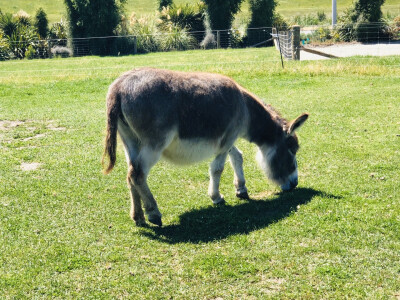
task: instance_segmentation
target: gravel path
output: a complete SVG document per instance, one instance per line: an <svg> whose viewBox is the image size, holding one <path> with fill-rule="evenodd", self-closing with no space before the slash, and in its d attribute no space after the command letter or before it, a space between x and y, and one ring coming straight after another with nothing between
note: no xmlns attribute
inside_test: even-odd
<svg viewBox="0 0 400 300"><path fill-rule="evenodd" d="M381 56L396 55L400 55L400 41L392 42L394 41L386 43L370 44L353 43L355 44L339 44L328 46L319 47L315 47L305 46L312 49L339 57L346 57L359 55L360 56ZM300 54L300 60L311 60L328 59L328 58L321 56L309 53L302 50Z"/></svg>

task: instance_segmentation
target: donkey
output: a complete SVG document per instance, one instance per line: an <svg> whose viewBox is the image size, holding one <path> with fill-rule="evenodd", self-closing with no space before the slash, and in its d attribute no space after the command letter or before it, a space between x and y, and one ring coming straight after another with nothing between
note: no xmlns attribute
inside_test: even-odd
<svg viewBox="0 0 400 300"><path fill-rule="evenodd" d="M296 156L299 146L295 131L308 119L308 114L304 113L291 122L286 121L270 106L265 104L255 96L229 78L221 75L206 73L189 73L149 68L141 68L126 72L114 81L109 88L107 98L107 126L104 155L102 161L105 175L112 170L116 161L117 131L123 143L128 169L127 180L131 196L131 216L138 226L145 225L145 219L141 203L142 202L149 222L162 227L161 213L147 183L147 178L150 170L161 157L176 164L189 164L201 161L211 156L215 157L210 166L210 180L208 193L214 204L224 203L224 199L219 190L220 178L228 155L234 171L234 182L237 197L247 199L248 195L242 166L243 162L242 154L233 144L240 137L256 144L258 148L257 160L268 178L279 185L283 191L294 189L298 183L298 177ZM109 161L107 167L104 162L107 156Z"/></svg>

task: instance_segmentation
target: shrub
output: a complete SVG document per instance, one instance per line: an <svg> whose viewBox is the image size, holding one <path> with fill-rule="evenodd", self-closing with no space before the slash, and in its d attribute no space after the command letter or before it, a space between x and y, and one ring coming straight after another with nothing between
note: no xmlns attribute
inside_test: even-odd
<svg viewBox="0 0 400 300"><path fill-rule="evenodd" d="M209 16L210 25L212 30L225 30L230 29L235 15L239 10L241 4L243 0L204 0L207 6L207 12Z"/></svg>
<svg viewBox="0 0 400 300"><path fill-rule="evenodd" d="M275 0L249 0L250 5L251 19L249 24L249 28L272 27L274 14L277 3Z"/></svg>
<svg viewBox="0 0 400 300"><path fill-rule="evenodd" d="M349 9L339 18L337 27L336 29L340 38L344 41L348 41L355 40L365 42L382 38L388 38L387 30L388 26L382 17L381 7L385 0L358 0L355 4L354 8Z"/></svg>
<svg viewBox="0 0 400 300"><path fill-rule="evenodd" d="M196 48L197 43L196 39L189 34L186 30L178 26L171 25L170 29L158 37L161 39L159 40L160 46L160 50L166 51L175 50L187 50Z"/></svg>
<svg viewBox="0 0 400 300"><path fill-rule="evenodd" d="M161 21L160 25L159 25L161 29L168 28L171 23L175 26L177 26L188 31L205 31L204 19L205 17L205 6L203 3L199 3L196 5L191 5L187 4L178 6L174 5L170 7L164 7L160 13L159 17Z"/></svg>
<svg viewBox="0 0 400 300"><path fill-rule="evenodd" d="M385 0L359 0L355 2L355 6L353 10L352 20L353 22L357 22L361 15L363 20L370 23L376 22L380 22L382 18L382 14L381 7L384 4Z"/></svg>
<svg viewBox="0 0 400 300"><path fill-rule="evenodd" d="M137 36L137 51L140 53L144 53L157 51L161 48L160 45L160 40L156 21L158 14L154 17L150 16L145 16L137 19L135 14L133 13L130 19L130 28L131 34Z"/></svg>
<svg viewBox="0 0 400 300"><path fill-rule="evenodd" d="M53 23L49 31L49 37L52 41L50 42L54 45L63 46L67 46L67 33L65 25L65 24L62 20L59 22Z"/></svg>
<svg viewBox="0 0 400 300"><path fill-rule="evenodd" d="M283 16L278 13L275 13L273 19L273 27L277 28L279 30L288 30L289 26L288 22L285 20Z"/></svg>
<svg viewBox="0 0 400 300"><path fill-rule="evenodd" d="M30 59L31 59L35 58L36 54L36 52L33 46L31 45L30 44L25 52L25 58Z"/></svg>
<svg viewBox="0 0 400 300"><path fill-rule="evenodd" d="M67 14L69 19L70 33L72 38L103 37L113 36L118 25L121 20L121 14L126 0L99 0L95 1L79 0L64 0L67 7ZM110 54L114 48L113 45L114 39L90 39L88 42L91 54L104 55Z"/></svg>
<svg viewBox="0 0 400 300"><path fill-rule="evenodd" d="M6 60L10 58L10 50L7 41L4 37L2 32L0 30L0 61L2 60Z"/></svg>
<svg viewBox="0 0 400 300"><path fill-rule="evenodd" d="M160 13L159 20L160 18L159 28L163 31L169 31L172 25L178 27L187 32L192 32L192 36L196 38L198 44L203 40L206 29L205 24L205 17L206 11L204 3L201 2L195 5L191 5L187 4L178 6L174 5L170 7L164 7Z"/></svg>
<svg viewBox="0 0 400 300"><path fill-rule="evenodd" d="M392 37L396 39L400 39L400 15L396 17L395 17L392 24L391 23L390 30L392 34Z"/></svg>
<svg viewBox="0 0 400 300"><path fill-rule="evenodd" d="M10 36L16 31L19 24L18 23L11 13L5 13L3 14L0 10L0 29L3 31L4 35L9 37Z"/></svg>
<svg viewBox="0 0 400 300"><path fill-rule="evenodd" d="M14 17L16 21L19 25L26 26L28 27L32 25L31 23L31 19L29 15L29 14L22 10L19 10L14 16Z"/></svg>
<svg viewBox="0 0 400 300"><path fill-rule="evenodd" d="M165 8L169 7L173 5L173 0L158 0L159 4L159 11L160 11L164 10L162 9Z"/></svg>
<svg viewBox="0 0 400 300"><path fill-rule="evenodd" d="M327 20L327 16L326 16L325 12L321 11L323 12L320 11L318 13L317 11L317 16L318 20L320 23L325 21Z"/></svg>
<svg viewBox="0 0 400 300"><path fill-rule="evenodd" d="M24 26L20 25L21 26L17 26L17 29L10 35L12 36L6 36L7 41L10 49L15 58L20 58L20 59L24 58L26 52L29 46L33 43L38 40L38 38L37 34L33 31L31 27Z"/></svg>
<svg viewBox="0 0 400 300"><path fill-rule="evenodd" d="M274 13L277 3L275 0L250 0L250 4L251 18L250 22L248 26L250 29L263 27L264 28L268 28L261 31L259 30L248 30L247 36L249 45L257 44L270 38L271 29L273 22Z"/></svg>
<svg viewBox="0 0 400 300"><path fill-rule="evenodd" d="M229 33L230 35L230 47L235 48L241 48L245 46L244 42L244 38L242 33L237 29L231 29Z"/></svg>
<svg viewBox="0 0 400 300"><path fill-rule="evenodd" d="M314 41L322 42L326 42L328 40L332 39L333 36L332 35L331 30L327 27L321 26L323 27L320 27L312 33L311 38Z"/></svg>
<svg viewBox="0 0 400 300"><path fill-rule="evenodd" d="M36 13L34 25L36 30L38 34L41 39L45 39L47 37L48 31L48 21L47 16L45 12L42 8L39 8Z"/></svg>

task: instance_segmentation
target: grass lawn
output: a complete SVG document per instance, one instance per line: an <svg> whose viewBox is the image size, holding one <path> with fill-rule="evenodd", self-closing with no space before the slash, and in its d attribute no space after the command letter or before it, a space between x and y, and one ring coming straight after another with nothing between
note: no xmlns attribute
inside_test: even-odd
<svg viewBox="0 0 400 300"><path fill-rule="evenodd" d="M31 15L34 15L37 9L41 7L45 10L51 23L59 21L61 17L65 20L65 6L63 0L56 0L52 1L42 0L31 1L25 0L0 0L0 9L4 12L10 12L15 13L21 9L27 12ZM331 13L331 0L318 1L316 0L280 0L277 10L279 12L286 17L289 18L295 15L305 15L313 13L314 14L321 11L325 12L329 16ZM128 16L130 16L133 11L138 15L153 13L158 8L158 1L154 0L128 0L126 6ZM382 10L385 12L389 11L393 15L400 15L400 4L398 0L386 0ZM239 23L249 18L248 0L244 0L242 7L242 12L238 14ZM342 0L337 3L338 10L342 11L352 6L353 0ZM196 3L198 0L174 0L174 3L178 4L191 3Z"/></svg>
<svg viewBox="0 0 400 300"><path fill-rule="evenodd" d="M360 57L327 61L287 62L282 70L276 49L256 49L174 52L122 57L89 57L62 59L0 62L0 292L1 298L74 298L195 299L265 299L344 298L395 299L400 297L400 207L399 203L400 131L399 56L382 58ZM163 215L164 227L137 228L129 218L129 196L125 181L126 166L122 149L119 142L117 165L109 176L102 175L100 162L105 126L105 97L108 86L122 72L138 66L151 66L179 70L199 70L226 74L279 110L285 117L292 118L307 110L311 116L299 132L299 187L292 192L282 193L267 181L255 164L255 146L240 140L237 145L244 153L244 167L251 201L235 199L232 168L227 162L220 189L228 203L215 208L207 195L208 162L181 169L162 161L151 170L149 182Z"/></svg>

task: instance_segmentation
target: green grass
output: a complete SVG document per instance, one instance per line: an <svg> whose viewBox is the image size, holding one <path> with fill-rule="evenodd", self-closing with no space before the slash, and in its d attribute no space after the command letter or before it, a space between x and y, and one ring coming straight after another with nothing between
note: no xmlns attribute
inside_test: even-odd
<svg viewBox="0 0 400 300"><path fill-rule="evenodd" d="M65 20L65 8L63 0L56 0L52 1L42 0L31 1L25 0L15 0L11 1L7 0L0 0L0 9L4 12L11 12L15 13L21 9L32 15L34 15L37 9L41 6L46 12L51 23L59 21L62 16ZM280 0L277 11L286 17L291 17L295 15L305 15L322 11L329 15L331 11L331 0L318 1L314 0ZM153 13L157 8L158 2L155 0L128 0L126 6L127 12L129 16L133 11L138 15ZM400 5L398 0L386 0L385 4L383 7L384 12L388 11L395 15L400 15ZM245 20L249 17L248 5L248 1L244 0L242 7L242 12L238 14L239 23ZM342 11L347 8L352 6L353 0L344 0L342 1L338 1L338 10ZM175 0L174 3L178 4L189 3L196 3L198 0Z"/></svg>
<svg viewBox="0 0 400 300"><path fill-rule="evenodd" d="M287 299L322 298L397 299L400 293L400 207L399 202L400 136L400 96L398 92L400 57L373 58L368 57L306 62L287 62L282 71L277 50L255 49L176 52L122 57L89 57L65 59L0 62L0 292L1 298L74 298L195 299ZM299 133L301 148L298 155L300 182L296 190L283 194L265 179L254 160L255 147L242 140L238 144L245 157L244 168L252 201L240 201L234 195L232 168L227 162L220 189L227 201L226 206L214 207L207 196L208 162L181 169L162 162L152 169L149 181L163 215L164 227L137 228L129 218L129 196L125 181L126 166L122 149L119 142L117 166L109 176L102 175L100 162L105 125L105 94L110 83L125 70L144 65L180 70L196 70L216 72L228 75L278 109L289 119L307 110L311 116ZM40 163L36 170L22 171L21 163Z"/></svg>

